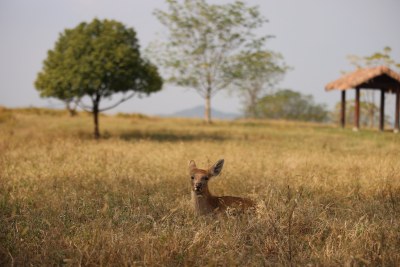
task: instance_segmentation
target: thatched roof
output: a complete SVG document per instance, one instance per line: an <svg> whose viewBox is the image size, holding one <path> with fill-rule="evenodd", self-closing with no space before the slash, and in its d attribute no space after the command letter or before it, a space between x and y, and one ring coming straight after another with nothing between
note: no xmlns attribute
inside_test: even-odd
<svg viewBox="0 0 400 267"><path fill-rule="evenodd" d="M379 66L379 67L360 69L346 75L334 81L329 83L325 86L325 90L328 91L336 89L339 90L345 90L359 87L360 88L371 88L376 89L380 88L388 90L400 89L400 74L392 70L385 66Z"/></svg>

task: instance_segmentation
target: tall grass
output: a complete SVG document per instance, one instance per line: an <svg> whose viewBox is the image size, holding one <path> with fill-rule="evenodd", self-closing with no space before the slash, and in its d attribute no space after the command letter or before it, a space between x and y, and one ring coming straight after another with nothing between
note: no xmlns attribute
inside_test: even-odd
<svg viewBox="0 0 400 267"><path fill-rule="evenodd" d="M228 122L217 122L210 126L196 120L150 118L139 116L105 116L100 121L104 137L99 141L91 140L92 122L89 116L70 118L67 114L56 116L40 113L14 112L0 124L0 265L41 265L189 266L218 265L226 266L295 265L361 266L366 265L397 265L400 261L400 135L365 131L357 133L328 126L295 123L246 121ZM226 162L221 176L210 182L210 190L217 195L233 195L253 198L258 204L257 214L223 215L196 217L191 206L187 162L193 158L200 167L204 167L223 157Z"/></svg>

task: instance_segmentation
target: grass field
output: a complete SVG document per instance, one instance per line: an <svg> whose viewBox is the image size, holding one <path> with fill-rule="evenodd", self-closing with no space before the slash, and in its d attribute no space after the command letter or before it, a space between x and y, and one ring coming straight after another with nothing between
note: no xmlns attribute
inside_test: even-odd
<svg viewBox="0 0 400 267"><path fill-rule="evenodd" d="M209 126L197 120L148 118L144 116L104 116L99 120L103 138L98 141L92 140L92 121L90 116L83 114L71 119L63 112L13 111L2 109L0 113L0 266L101 265L126 266L259 266L267 265L330 266L399 265L400 259L400 135L370 131L354 132L333 127L302 123L245 121L217 122ZM259 204L256 214L203 216L197 218L192 211L187 163L193 158L201 168L221 158L226 160L221 176L210 182L210 189L214 194L250 197Z"/></svg>

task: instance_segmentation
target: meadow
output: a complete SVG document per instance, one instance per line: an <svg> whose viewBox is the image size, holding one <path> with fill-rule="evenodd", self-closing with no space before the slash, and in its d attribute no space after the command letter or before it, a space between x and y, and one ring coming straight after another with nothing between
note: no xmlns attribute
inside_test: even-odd
<svg viewBox="0 0 400 267"><path fill-rule="evenodd" d="M100 127L103 137L96 142L92 137L93 119L84 112L71 119L65 112L33 109L11 110L2 108L0 114L0 266L98 265L113 266L266 266L274 265L306 266L394 266L400 264L400 135L367 130L355 133L348 129L343 130L331 125L274 121L218 121L206 126L201 120L171 119L122 114L100 117ZM216 195L231 195L251 198L258 203L256 213L195 216L191 205L189 179L187 164L192 159L201 167L206 167L222 158L226 159L222 175L209 182L210 190Z"/></svg>

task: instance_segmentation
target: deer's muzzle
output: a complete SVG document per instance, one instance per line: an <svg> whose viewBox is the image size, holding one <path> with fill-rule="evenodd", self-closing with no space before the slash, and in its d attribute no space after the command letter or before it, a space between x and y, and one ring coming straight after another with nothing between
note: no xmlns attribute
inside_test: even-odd
<svg viewBox="0 0 400 267"><path fill-rule="evenodd" d="M202 189L202 184L200 183L198 183L194 185L194 191L197 193L201 193Z"/></svg>

